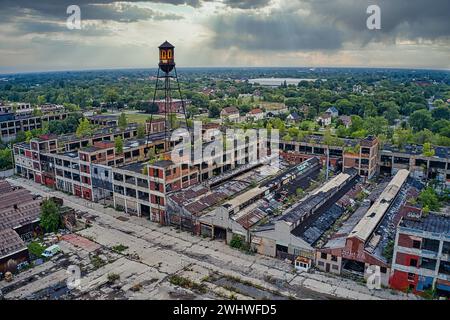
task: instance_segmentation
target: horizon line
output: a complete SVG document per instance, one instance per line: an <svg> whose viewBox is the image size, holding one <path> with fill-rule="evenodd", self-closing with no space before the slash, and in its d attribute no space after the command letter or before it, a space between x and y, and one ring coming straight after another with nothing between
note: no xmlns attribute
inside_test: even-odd
<svg viewBox="0 0 450 320"><path fill-rule="evenodd" d="M404 66L400 67L386 66L183 66L178 69L375 69L398 70L409 70L432 71L450 72L450 68L420 67L406 67ZM122 70L148 70L159 69L156 65L155 67L111 67L97 68L75 69L53 69L45 70L23 71L13 71L4 73L0 70L0 76L22 75L29 74L54 73L73 72L111 71Z"/></svg>

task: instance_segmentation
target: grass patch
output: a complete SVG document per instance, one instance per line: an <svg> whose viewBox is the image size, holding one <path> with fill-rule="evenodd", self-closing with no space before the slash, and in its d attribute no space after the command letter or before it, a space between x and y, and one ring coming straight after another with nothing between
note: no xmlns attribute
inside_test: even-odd
<svg viewBox="0 0 450 320"><path fill-rule="evenodd" d="M112 250L117 253L121 253L127 249L128 249L128 246L122 245L124 244L120 244L115 246L114 247L113 245Z"/></svg>
<svg viewBox="0 0 450 320"><path fill-rule="evenodd" d="M97 269L103 267L105 264L106 266L106 261L105 261L97 255L93 255L95 256L90 257L90 261L93 265L95 269Z"/></svg>
<svg viewBox="0 0 450 320"><path fill-rule="evenodd" d="M126 114L126 116L128 123L135 123L144 124L148 118L152 115L148 114L134 113L132 114ZM161 117L158 115L153 114L152 118L155 119L157 119Z"/></svg>
<svg viewBox="0 0 450 320"><path fill-rule="evenodd" d="M199 292L203 294L207 292L207 287L203 284L199 284L190 280L190 279L176 275L174 275L169 278L169 282L174 285L176 285L184 288L193 290Z"/></svg>
<svg viewBox="0 0 450 320"><path fill-rule="evenodd" d="M231 281L252 287L262 290L266 290L264 287L258 284L253 283L247 280L242 279L242 278L230 275L224 275L223 277Z"/></svg>

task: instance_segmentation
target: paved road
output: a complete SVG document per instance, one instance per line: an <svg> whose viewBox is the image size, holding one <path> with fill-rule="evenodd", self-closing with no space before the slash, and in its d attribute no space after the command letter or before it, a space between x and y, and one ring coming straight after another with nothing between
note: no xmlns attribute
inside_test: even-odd
<svg viewBox="0 0 450 320"><path fill-rule="evenodd" d="M322 273L294 273L292 265L280 260L259 255L247 255L231 248L221 241L215 241L194 236L186 232L181 232L169 227L161 227L142 218L125 216L123 212L118 212L113 209L53 190L21 178L7 179L13 184L21 186L44 197L55 196L63 198L65 205L81 211L86 211L96 217L92 227L83 230L78 233L88 238L107 248L122 244L129 248L123 253L138 257L137 259L142 268L148 268L149 272L157 274L156 278L163 280L172 275L181 273L194 280L217 274L235 277L252 283L259 288L264 288L273 292L277 292L287 297L294 297L298 299L325 299L336 298L363 299L408 299L413 298L400 293L393 294L390 290L371 291L365 287L352 281L338 277L332 277ZM138 298L161 298L165 297L161 292L161 288L156 287L147 295ZM126 222L116 218L120 216L128 218ZM139 269L138 264L132 267Z"/></svg>

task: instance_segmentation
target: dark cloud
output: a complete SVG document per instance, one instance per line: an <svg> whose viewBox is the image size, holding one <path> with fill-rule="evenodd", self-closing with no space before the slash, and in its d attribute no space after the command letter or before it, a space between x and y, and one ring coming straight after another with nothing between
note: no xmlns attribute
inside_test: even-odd
<svg viewBox="0 0 450 320"><path fill-rule="evenodd" d="M265 7L272 1L270 0L223 0L223 3L232 8L247 9L252 9Z"/></svg>
<svg viewBox="0 0 450 320"><path fill-rule="evenodd" d="M3 33L10 35L17 36L28 34L49 34L68 31L65 23L68 16L66 11L68 6L75 1L71 0L64 0L30 1L18 0L14 1L4 0L0 2L0 29L2 25L9 27ZM114 34L105 27L94 26L88 22L94 21L113 21L126 23L135 22L142 20L177 20L184 17L170 13L165 13L147 8L143 8L129 2L121 2L101 0L82 0L77 2L80 7L83 28L80 30L71 30L72 34L77 33L87 36L102 36ZM182 1L174 0L173 3L182 3Z"/></svg>
<svg viewBox="0 0 450 320"><path fill-rule="evenodd" d="M66 24L64 23L45 21L24 20L19 22L15 22L12 26L12 30L5 32L6 35L13 36L20 36L26 34L45 34L60 33L64 32L67 33L68 31ZM109 36L114 34L114 32L106 28L103 28L99 26L95 26L91 24L84 24L82 30L70 30L70 35L79 35L92 37Z"/></svg>
<svg viewBox="0 0 450 320"><path fill-rule="evenodd" d="M450 35L450 21L449 17L450 7L450 0L435 0L431 1L415 0L379 0L375 1L371 0L336 0L332 1L322 0L306 0L310 7L313 14L335 22L351 34L352 37L357 36L361 37L363 41L372 40L392 40L398 38L413 40L418 39L428 39L432 40L443 37L447 39ZM369 31L366 27L366 22L368 15L366 12L367 7L374 4L379 5L381 12L381 30L375 32Z"/></svg>
<svg viewBox="0 0 450 320"><path fill-rule="evenodd" d="M92 4L87 5L85 9L82 9L82 19L89 20L107 20L121 22L135 22L141 20L148 20L152 19L157 20L176 20L181 19L184 17L173 14L167 14L146 8L141 8L127 3L123 3L119 5L110 4L106 5Z"/></svg>
<svg viewBox="0 0 450 320"><path fill-rule="evenodd" d="M200 4L199 0L127 0L123 1L115 0L47 0L40 1L32 0L0 0L0 12L8 11L10 17L20 17L24 15L32 14L38 16L62 19L68 16L66 12L68 6L75 4L80 7L82 18L96 20L111 20L125 22L132 22L140 20L156 19L160 20L165 19L178 19L182 17L171 14L165 14L150 9L138 7L130 3L138 2L166 3L176 5L181 5L186 4L197 8Z"/></svg>
<svg viewBox="0 0 450 320"><path fill-rule="evenodd" d="M246 50L269 50L282 52L286 51L303 50L332 50L341 48L342 38L342 34L330 22L317 20L313 17L300 17L294 13L289 13L275 12L269 15L249 15L245 13L229 14L213 18L211 22L211 27L215 34L211 43L213 47L222 49L233 46Z"/></svg>
<svg viewBox="0 0 450 320"><path fill-rule="evenodd" d="M273 9L269 14L256 12L231 12L213 17L210 26L214 34L210 43L214 47L220 49L233 46L247 50L295 51L300 50L331 50L340 49L348 45L354 47L362 47L372 42L379 42L389 44L395 44L397 40L409 40L414 41L442 39L447 42L450 37L450 20L448 14L450 10L450 0L435 0L431 2L419 0L398 1L388 0L304 0L296 2L291 2L285 7ZM374 4L379 4L381 11L381 30L369 30L365 24L369 15L366 11L368 6ZM245 2L237 0L228 0L235 3Z"/></svg>
<svg viewBox="0 0 450 320"><path fill-rule="evenodd" d="M93 4L111 4L121 2L126 2L130 3L135 2L162 3L177 5L188 5L194 7L199 7L201 3L200 0L75 0L77 1L71 0L0 0L0 11L8 8L27 9L35 10L42 14L56 16L64 15L68 6L74 4L82 7Z"/></svg>

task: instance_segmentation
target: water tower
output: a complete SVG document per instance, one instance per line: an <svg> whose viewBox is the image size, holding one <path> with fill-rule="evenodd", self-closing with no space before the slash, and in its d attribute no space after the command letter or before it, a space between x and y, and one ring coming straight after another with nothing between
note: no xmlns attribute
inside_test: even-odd
<svg viewBox="0 0 450 320"><path fill-rule="evenodd" d="M164 115L165 123L164 137L165 143L165 151L168 150L170 143L170 134L173 129L171 124L174 116L176 120L176 115L179 110L178 106L181 104L181 113L185 121L186 126L187 128L187 118L185 104L181 91L181 88L178 79L175 61L174 51L175 47L167 41L159 46L159 61L155 87L152 104L155 105L158 91L164 91L163 99L158 102L158 113ZM174 90L178 91L179 99L177 102L172 99L172 91ZM175 82L177 87L173 90L172 86L172 82ZM150 128L152 128L151 124L152 120L152 115L150 118ZM152 132L149 129L149 134Z"/></svg>

